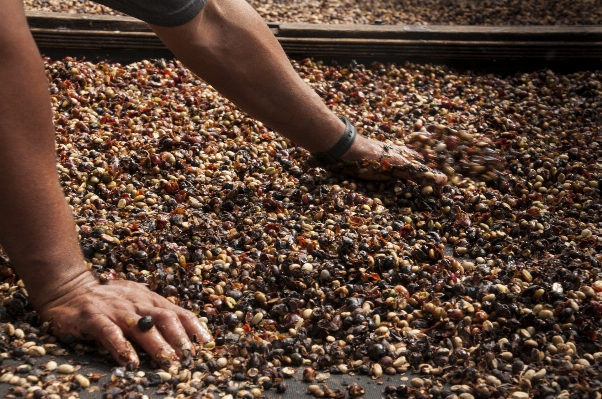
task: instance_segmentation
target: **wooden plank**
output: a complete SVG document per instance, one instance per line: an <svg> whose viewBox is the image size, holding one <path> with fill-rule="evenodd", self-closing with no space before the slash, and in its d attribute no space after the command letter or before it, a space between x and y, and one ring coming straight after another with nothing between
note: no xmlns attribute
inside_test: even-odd
<svg viewBox="0 0 602 399"><path fill-rule="evenodd" d="M344 38L398 39L405 40L426 40L527 41L602 41L602 26L462 26L440 25L381 25L333 24L278 23L267 23L277 37L283 37ZM129 32L150 32L151 30L147 24L135 18L122 16L91 15L27 11L27 17L31 28L63 29L76 30L98 30Z"/></svg>
<svg viewBox="0 0 602 399"><path fill-rule="evenodd" d="M39 47L74 48L103 49L136 49L141 47L150 49L165 50L168 49L153 32L136 32L96 31L88 30L84 31L31 28L30 30Z"/></svg>
<svg viewBox="0 0 602 399"><path fill-rule="evenodd" d="M294 57L336 58L393 61L418 60L451 64L455 62L512 61L529 63L535 61L568 63L577 60L575 68L580 68L584 61L599 63L602 59L602 27L579 26L575 27L499 27L338 25L289 24L270 24L270 26L286 53ZM62 56L84 54L88 56L96 54L95 58L128 57L163 57L171 53L145 23L130 17L90 16L67 14L29 13L30 29L41 51L54 56Z"/></svg>
<svg viewBox="0 0 602 399"><path fill-rule="evenodd" d="M33 11L27 11L26 14L30 28L49 29L76 30L116 31L127 32L152 32L148 24L135 18L124 16L111 16L103 15L81 14L56 13Z"/></svg>
<svg viewBox="0 0 602 399"><path fill-rule="evenodd" d="M418 55L438 59L462 58L467 59L518 59L522 58L556 60L583 59L602 59L602 42L518 42L419 40L393 40L305 38L279 37L278 40L288 54L306 56L344 55L350 57L356 56L361 58L386 56L390 58L401 59ZM102 49L119 49L169 51L153 32L68 31L45 29L30 29L40 48Z"/></svg>
<svg viewBox="0 0 602 399"><path fill-rule="evenodd" d="M459 60L536 60L561 61L593 59L602 61L602 42L589 42L577 44L570 42L505 42L441 41L436 40L426 41L400 40L382 40L377 42L360 39L341 39L291 38L278 38L286 53L294 56L317 57L333 56L367 58L373 57L377 59L382 58L399 60L415 58L426 58L437 62Z"/></svg>
<svg viewBox="0 0 602 399"><path fill-rule="evenodd" d="M420 40L500 41L562 41L597 42L602 41L602 26L459 26L443 26L431 25L427 26L413 25L352 25L283 23L278 26L278 37L317 38L354 38Z"/></svg>

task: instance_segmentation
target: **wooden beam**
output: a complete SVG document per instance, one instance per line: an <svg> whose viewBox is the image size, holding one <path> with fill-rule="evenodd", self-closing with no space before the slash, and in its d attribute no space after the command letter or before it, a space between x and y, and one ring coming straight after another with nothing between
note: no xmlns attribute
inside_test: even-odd
<svg viewBox="0 0 602 399"><path fill-rule="evenodd" d="M278 37L279 41L288 54L306 56L310 54L314 56L342 56L347 58L356 55L360 55L364 58L374 57L375 59L386 57L395 59L414 58L427 58L436 61L460 59L467 60L551 60L564 61L580 59L593 59L602 60L602 42L537 42L477 41L423 40L394 40L344 39L298 38Z"/></svg>
<svg viewBox="0 0 602 399"><path fill-rule="evenodd" d="M471 41L559 41L598 42L602 41L602 26L489 26L407 25L353 25L284 23L278 26L278 37L317 38L344 38L424 40Z"/></svg>
<svg viewBox="0 0 602 399"><path fill-rule="evenodd" d="M34 11L27 11L26 14L30 28L35 29L84 30L135 32L153 32L147 24L135 18L124 16L114 16L87 14L79 14L57 13Z"/></svg>
<svg viewBox="0 0 602 399"><path fill-rule="evenodd" d="M313 57L392 61L417 60L452 64L456 62L512 62L516 63L538 61L547 62L602 61L602 26L510 26L506 27L476 26L337 25L333 24L321 24L273 23L268 25L288 55L296 57ZM98 57L111 58L111 54L121 57L128 54L137 57L162 57L171 54L146 23L130 17L96 16L34 12L28 12L27 16L32 34L42 52L60 56L98 53Z"/></svg>

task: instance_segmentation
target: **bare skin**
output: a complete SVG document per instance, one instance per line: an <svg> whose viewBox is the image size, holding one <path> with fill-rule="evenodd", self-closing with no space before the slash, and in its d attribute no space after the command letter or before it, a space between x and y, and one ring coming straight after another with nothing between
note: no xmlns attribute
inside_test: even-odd
<svg viewBox="0 0 602 399"><path fill-rule="evenodd" d="M320 98L296 73L278 42L257 12L244 0L209 0L200 14L191 21L179 27L169 28L150 25L161 39L187 67L212 85L225 96L251 115L286 137L313 153L328 151L344 133L344 125L329 109ZM380 160L384 155L392 166L386 173L378 167L358 168L349 172L360 178L381 180L400 177L428 184L446 184L446 176L421 164L423 159L421 155L405 147L393 146L385 150L382 143L358 135L352 147L342 156L345 161Z"/></svg>
<svg viewBox="0 0 602 399"><path fill-rule="evenodd" d="M192 313L179 308L140 284L126 281L112 281L107 285L101 285L88 270L78 245L73 218L58 182L52 115L47 83L40 56L27 26L21 0L7 0L0 9L0 78L0 154L0 240L19 276L23 279L33 305L43 320L52 321L52 332L59 337L69 334L81 339L94 339L102 343L113 355L119 364L138 364L138 357L130 342L136 342L143 348L161 365L168 366L187 350L195 351L191 339L195 336L201 342L211 341L211 336ZM132 321L146 315L154 316L156 327L145 333L140 332Z"/></svg>
<svg viewBox="0 0 602 399"><path fill-rule="evenodd" d="M92 280L78 286L75 290L44 306L39 311L43 319L52 320L53 334L59 337L68 334L80 339L95 339L108 349L116 360L122 364L138 364L137 354L128 341L136 342L162 366L169 367L187 354L194 354L195 349L189 337L195 337L202 342L211 341L211 336L200 324L194 314L170 303L162 297L144 288L140 284L128 281L112 281L107 285L99 285L92 276ZM153 317L156 326L143 333L138 326L138 320L145 314ZM115 301L116 296L121 299Z"/></svg>
<svg viewBox="0 0 602 399"><path fill-rule="evenodd" d="M125 281L112 281L107 285L101 285L88 270L78 245L73 218L59 185L55 165L54 131L46 78L38 51L28 29L21 0L6 0L0 10L0 97L6 99L0 103L0 240L18 274L26 285L33 305L43 320L52 321L52 332L59 337L67 335L100 341L113 355L119 364L138 364L138 357L130 342L136 342L160 364L166 366L195 348L190 340L195 337L201 342L211 341L211 336L192 313L181 309L139 284ZM344 125L296 74L278 43L256 12L243 0L210 0L201 13L187 24L174 28L152 27L187 66L247 112L312 152L329 150L343 134ZM445 184L445 176L422 165L420 155L401 147L382 148L382 143L358 136L353 146L343 157L346 161L368 160L356 173L357 177L379 179L393 177L404 177L423 183ZM152 315L157 325L144 334L135 327L139 317ZM393 166L385 170L381 168L383 156Z"/></svg>

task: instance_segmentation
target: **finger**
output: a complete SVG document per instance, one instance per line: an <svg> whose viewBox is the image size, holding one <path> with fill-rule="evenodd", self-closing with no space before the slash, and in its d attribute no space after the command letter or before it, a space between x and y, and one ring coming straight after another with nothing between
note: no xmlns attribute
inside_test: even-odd
<svg viewBox="0 0 602 399"><path fill-rule="evenodd" d="M194 347L188 336L186 331L182 325L176 312L168 309L154 308L146 308L138 310L152 317L154 321L155 327L160 333L165 341L174 349L178 356L182 357L187 351L194 354Z"/></svg>
<svg viewBox="0 0 602 399"><path fill-rule="evenodd" d="M409 162L404 165L393 167L391 171L395 176L414 181L424 186L437 185L443 185L447 182L447 178L444 174L433 169L421 163L413 163Z"/></svg>
<svg viewBox="0 0 602 399"><path fill-rule="evenodd" d="M393 161L394 164L399 165L393 167L396 176L414 181L425 186L430 185L444 185L447 181L447 176L441 172L430 167L424 164L424 158L416 152L405 147L399 147L398 158Z"/></svg>
<svg viewBox="0 0 602 399"><path fill-rule="evenodd" d="M346 175L351 175L357 178L369 180L389 180L393 178L401 178L413 181L425 186L432 185L443 185L447 183L447 178L444 174L421 163L410 161L396 154L396 156L382 162L373 161L338 163L329 166L329 170Z"/></svg>
<svg viewBox="0 0 602 399"><path fill-rule="evenodd" d="M193 313L169 302L169 309L176 313L178 317L188 336L189 337L194 340L195 336L199 342L204 343L209 342L213 340L211 333L207 329L200 321L198 317Z"/></svg>
<svg viewBox="0 0 602 399"><path fill-rule="evenodd" d="M89 340L95 340L101 343L111 354L120 365L132 364L133 367L138 367L139 361L136 352L129 341L125 338L121 330L118 326L105 316L89 312L83 318L81 313L69 308L61 308L61 310L54 312L52 311L47 313L44 318L50 320L50 332L62 341L69 343L76 339Z"/></svg>
<svg viewBox="0 0 602 399"><path fill-rule="evenodd" d="M445 174L441 173L436 173L435 177L436 183L437 185L442 186L446 185L448 181L448 177Z"/></svg>
<svg viewBox="0 0 602 399"><path fill-rule="evenodd" d="M178 353L163 336L159 330L154 327L146 331L142 331L138 324L141 316L137 314L132 314L124 312L120 312L114 316L117 324L121 327L126 336L139 345L162 367L167 369L176 362L178 362Z"/></svg>
<svg viewBox="0 0 602 399"><path fill-rule="evenodd" d="M184 309L168 301L163 297L157 294L153 293L154 307L157 308L164 308L176 313L188 336L192 339L196 339L202 343L213 341L213 338L211 334L194 313Z"/></svg>
<svg viewBox="0 0 602 399"><path fill-rule="evenodd" d="M421 176L421 184L424 186L432 185L436 185L441 186L447 184L447 176L441 172L435 169L426 166L426 171L423 172Z"/></svg>
<svg viewBox="0 0 602 399"><path fill-rule="evenodd" d="M153 315L148 312L155 312L159 309L167 309L177 314L181 324L184 328L186 335L190 338L195 338L202 343L214 340L208 330L204 327L193 313L178 306L168 301L163 297L147 289L146 293L154 308L138 308L137 313L141 315ZM192 351L194 354L194 346L192 346Z"/></svg>
<svg viewBox="0 0 602 399"><path fill-rule="evenodd" d="M420 162L424 162L424 158L423 155L409 148L405 147L397 147L398 151L399 154L404 158Z"/></svg>
<svg viewBox="0 0 602 399"><path fill-rule="evenodd" d="M107 317L103 315L97 314L86 320L82 325L80 334L94 337L99 342L108 350L119 364L123 366L131 363L135 369L139 364L139 360L135 350L129 341L125 337L121 328Z"/></svg>

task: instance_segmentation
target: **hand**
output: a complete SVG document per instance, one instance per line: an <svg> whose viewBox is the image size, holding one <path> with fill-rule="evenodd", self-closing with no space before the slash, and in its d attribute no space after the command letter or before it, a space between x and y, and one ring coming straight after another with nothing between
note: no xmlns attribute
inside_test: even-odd
<svg viewBox="0 0 602 399"><path fill-rule="evenodd" d="M378 141L365 138L357 135L352 147L343 155L343 161L329 166L329 170L358 178L370 180L389 180L393 178L402 178L410 180L422 185L445 185L448 178L442 173L424 164L424 158L416 152L406 147L386 144Z"/></svg>
<svg viewBox="0 0 602 399"><path fill-rule="evenodd" d="M138 343L160 366L167 368L178 361L178 358L196 353L191 338L195 337L201 342L207 342L212 340L211 334L201 324L194 314L175 305L138 283L120 280L111 280L108 284L102 285L89 273L89 278L61 297L50 302L40 308L39 313L43 320L51 322L51 333L59 338L72 336L84 340L94 339L102 344L113 356L121 366L130 364L134 367L138 367L139 359L130 341ZM155 326L145 332L138 327L138 320L145 316L152 316Z"/></svg>

